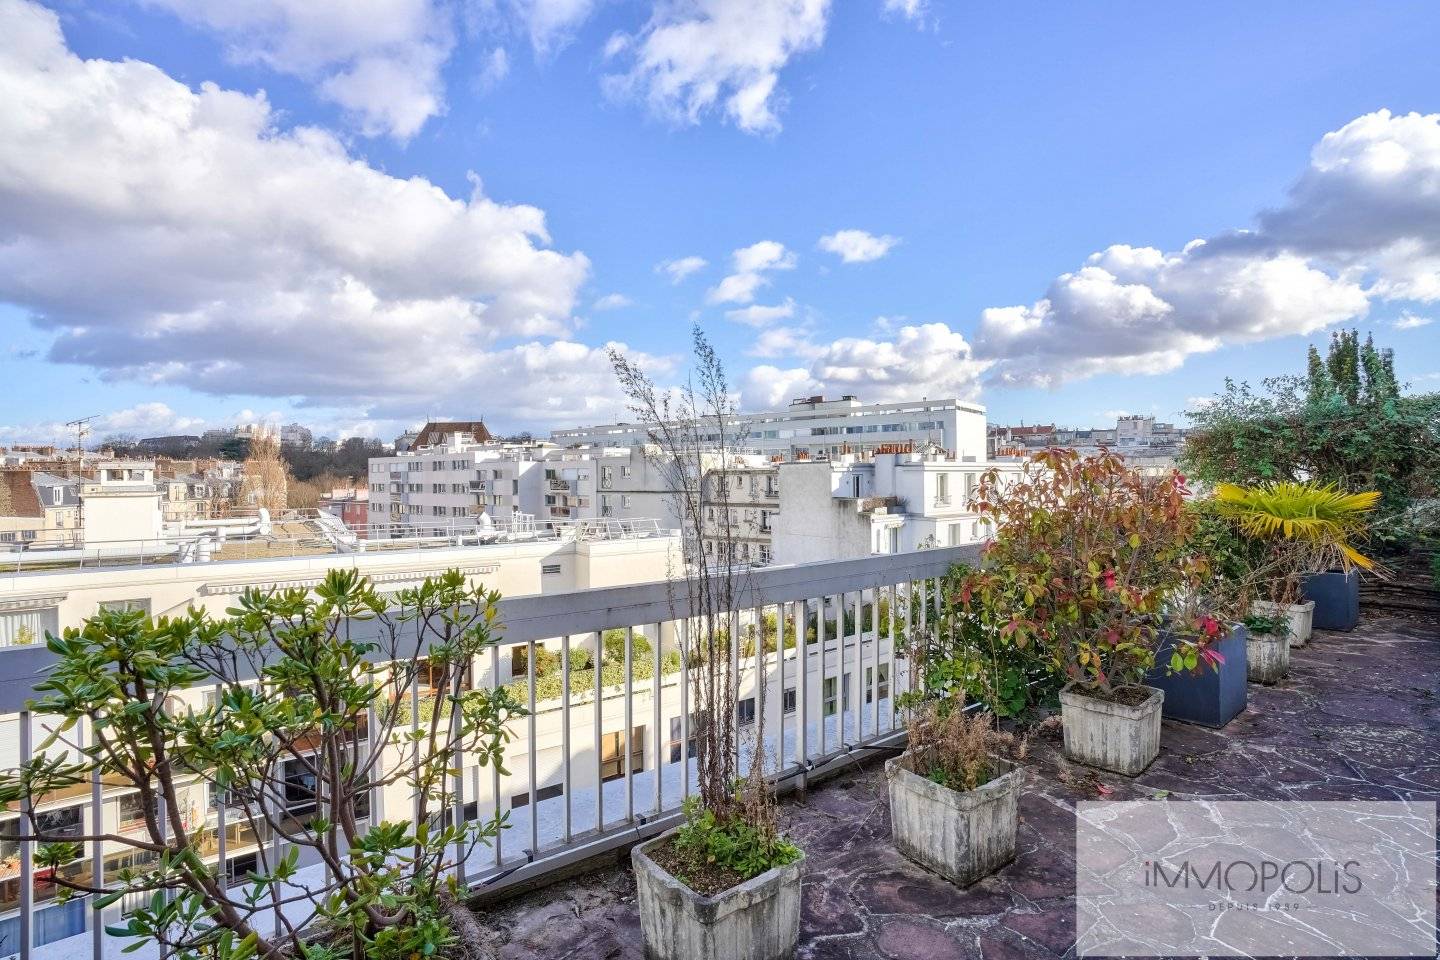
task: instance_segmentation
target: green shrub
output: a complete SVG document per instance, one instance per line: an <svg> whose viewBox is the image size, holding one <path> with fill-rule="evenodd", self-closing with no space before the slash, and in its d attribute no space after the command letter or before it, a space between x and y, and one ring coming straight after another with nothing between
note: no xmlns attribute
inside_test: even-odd
<svg viewBox="0 0 1440 960"><path fill-rule="evenodd" d="M688 797L683 801L684 822L675 835L674 846L677 852L697 866L710 865L733 871L748 880L777 867L792 863L800 857L800 849L793 844L740 818L722 822L711 810L701 807L698 797Z"/></svg>

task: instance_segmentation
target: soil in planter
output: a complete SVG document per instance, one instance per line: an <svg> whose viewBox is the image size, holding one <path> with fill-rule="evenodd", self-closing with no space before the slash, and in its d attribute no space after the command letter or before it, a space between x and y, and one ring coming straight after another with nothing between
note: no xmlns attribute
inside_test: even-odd
<svg viewBox="0 0 1440 960"><path fill-rule="evenodd" d="M996 772L993 764L989 765L985 774L973 787L966 787L963 783L957 784L949 783L950 779L938 765L927 769L916 769L913 760L906 760L905 765L910 771L943 787L959 792L965 792L971 789L977 789L996 778Z"/></svg>
<svg viewBox="0 0 1440 960"><path fill-rule="evenodd" d="M1130 686L1113 689L1108 692L1097 690L1075 690L1079 695L1092 699L1119 704L1130 707L1137 707L1145 703L1152 696L1152 691L1143 687Z"/></svg>
<svg viewBox="0 0 1440 960"><path fill-rule="evenodd" d="M700 862L676 849L672 838L646 850L646 854L658 865L701 896L714 897L746 881L745 877L737 871L721 866Z"/></svg>

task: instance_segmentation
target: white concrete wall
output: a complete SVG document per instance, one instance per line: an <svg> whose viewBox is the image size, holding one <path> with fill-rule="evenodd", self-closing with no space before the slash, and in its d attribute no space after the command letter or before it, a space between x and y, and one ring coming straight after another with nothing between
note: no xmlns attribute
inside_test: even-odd
<svg viewBox="0 0 1440 960"><path fill-rule="evenodd" d="M828 462L805 462L782 463L779 468L781 497L779 513L773 518L774 532L772 536L774 563L783 565L867 556L872 552L871 525L869 517L856 511L854 500L838 499L834 496L835 473Z"/></svg>
<svg viewBox="0 0 1440 960"><path fill-rule="evenodd" d="M221 615L243 588L315 584L329 569L352 568L374 578L379 589L393 589L452 568L464 569L471 580L510 597L661 580L680 563L679 537L670 535L631 540L584 542L554 540L480 546L351 554L328 554L290 558L84 569L74 568L0 575L0 604L55 609L59 627L78 626L105 602L145 600L153 615L177 614L192 606ZM559 573L543 573L545 567L559 565Z"/></svg>

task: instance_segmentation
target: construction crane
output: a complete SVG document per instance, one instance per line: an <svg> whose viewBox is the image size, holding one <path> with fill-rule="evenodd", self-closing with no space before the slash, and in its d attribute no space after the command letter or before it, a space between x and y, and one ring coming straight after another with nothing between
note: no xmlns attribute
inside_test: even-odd
<svg viewBox="0 0 1440 960"><path fill-rule="evenodd" d="M90 434L88 423L101 415L96 414L70 421L64 425L75 428L76 442L76 450L80 466L84 467L84 438Z"/></svg>

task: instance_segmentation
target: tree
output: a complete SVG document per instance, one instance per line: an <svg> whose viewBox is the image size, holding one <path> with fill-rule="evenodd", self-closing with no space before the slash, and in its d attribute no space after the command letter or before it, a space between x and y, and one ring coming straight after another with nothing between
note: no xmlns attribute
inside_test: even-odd
<svg viewBox="0 0 1440 960"><path fill-rule="evenodd" d="M241 492L241 502L254 507L267 509L273 517L278 517L286 510L288 503L288 467L281 458L278 438L268 434L262 434L252 438L250 445L250 456L244 461L244 476Z"/></svg>
<svg viewBox="0 0 1440 960"><path fill-rule="evenodd" d="M755 724L754 742L742 788L738 790L736 700L738 642L732 642L732 611L736 611L746 572L735 564L734 531L723 524L711 539L719 548L707 551L704 512L708 506L728 516L736 452L749 430L739 417L722 363L698 324L691 330L696 365L683 386L660 390L638 366L613 348L608 355L632 413L647 426L652 462L670 490L681 525L685 549L685 568L666 580L672 590L681 590L688 615L682 618L688 641L686 669L693 678L695 719L690 732L696 743L699 794L698 808L688 807L690 824L724 832L755 854L748 861L768 869L799 854L778 838L774 799L764 772L763 724ZM765 715L766 683L758 682L756 698L758 715ZM683 598L672 593L671 606L678 606ZM715 499L706 502L707 481Z"/></svg>
<svg viewBox="0 0 1440 960"><path fill-rule="evenodd" d="M1310 347L1305 377L1269 377L1258 392L1228 379L1213 403L1188 413L1194 425L1182 456L1182 465L1193 478L1211 484L1315 481L1348 490L1379 490L1382 516L1398 517L1418 498L1434 497L1440 489L1440 394L1406 394L1395 376L1393 351L1377 349L1369 336L1362 343L1354 330L1336 332L1325 355Z"/></svg>
<svg viewBox="0 0 1440 960"><path fill-rule="evenodd" d="M445 817L458 801L452 770L456 755L500 767L509 719L524 712L505 690L465 691L470 664L493 644L499 595L469 586L463 574L453 570L384 600L354 570L335 570L314 590L248 590L224 620L193 611L180 618L153 620L143 612L106 611L46 642L59 661L37 690L35 712L60 718L59 730L23 767L0 776L0 803L27 799L37 867L50 869L63 894L94 894L99 906L151 894L113 933L154 943L181 960L391 958L430 956L450 945L467 912L453 903L455 866L502 830L504 818L456 823ZM137 793L144 826L126 834L55 835L33 811L39 797L89 784L94 776ZM202 812L207 796L220 799L228 819L260 839L258 869L237 887L203 855L214 834ZM84 844L98 840L132 850L136 864L113 880L80 882L61 868L85 856ZM401 819L363 826L373 797L399 784L413 800ZM400 719L421 670L441 696L426 723ZM324 866L299 878L298 857L302 849ZM287 852L272 858L270 838L284 840ZM199 701L198 691L214 691L213 700Z"/></svg>

